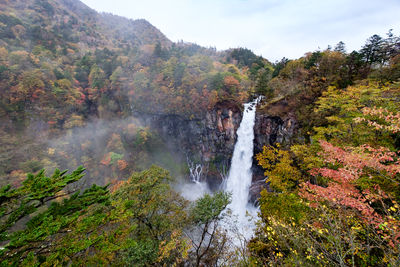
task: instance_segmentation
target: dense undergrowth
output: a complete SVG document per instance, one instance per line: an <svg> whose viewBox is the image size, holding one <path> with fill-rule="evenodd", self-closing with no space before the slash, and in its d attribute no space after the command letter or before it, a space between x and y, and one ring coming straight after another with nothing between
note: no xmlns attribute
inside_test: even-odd
<svg viewBox="0 0 400 267"><path fill-rule="evenodd" d="M399 254L400 244L400 202L399 109L400 84L399 80L399 38L389 34L386 40L376 35L370 38L362 50L348 54L338 49L312 53L298 60L288 62L277 77L270 81L271 86L278 86L275 91L279 99L264 106L265 113L277 103L297 112L301 131L306 138L289 146L264 147L263 152L257 155L258 162L264 169L272 192L262 191L261 196L261 222L255 237L249 244L253 265L328 266L398 266L400 262Z"/></svg>
<svg viewBox="0 0 400 267"><path fill-rule="evenodd" d="M295 60L284 59L273 64L244 48L221 51L181 42L173 43L145 20L129 20L109 14L99 14L74 0L0 1L0 211L0 257L2 266L112 265L131 266L227 265L344 266L398 266L400 262L399 151L400 39L390 31L385 38L374 34L359 51L347 52L343 43L323 51L315 51ZM230 239L217 227L230 196L222 193L204 197L190 204L170 187L174 180L164 169L150 165L157 163L169 169L174 177L187 173L187 167L177 161L157 134L144 124L137 114L179 116L187 120L200 120L220 102L238 105L259 94L266 95L266 100L257 112L281 117L291 113L299 124L297 137L289 144L267 147L256 157L265 171L271 193L264 189L260 198L260 223L254 238L237 251L228 250ZM76 170L69 174L58 169ZM55 173L48 177L43 169ZM192 233L200 233L200 242Z"/></svg>

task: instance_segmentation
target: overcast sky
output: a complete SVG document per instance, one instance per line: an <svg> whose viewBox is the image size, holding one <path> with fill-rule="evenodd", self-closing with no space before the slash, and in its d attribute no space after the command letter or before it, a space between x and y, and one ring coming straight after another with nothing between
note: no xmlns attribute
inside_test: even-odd
<svg viewBox="0 0 400 267"><path fill-rule="evenodd" d="M80 0L90 7L98 11L110 12L114 14L134 19L144 18L159 29L172 41L182 40L188 42L193 42L206 47L215 47L219 50L238 47L245 47L272 61L278 60L283 57L292 58L299 58L306 52L325 48L329 45L333 46L340 41L345 42L348 51L360 49L367 38L374 34L385 36L389 29L393 29L397 36L400 32L400 0Z"/></svg>

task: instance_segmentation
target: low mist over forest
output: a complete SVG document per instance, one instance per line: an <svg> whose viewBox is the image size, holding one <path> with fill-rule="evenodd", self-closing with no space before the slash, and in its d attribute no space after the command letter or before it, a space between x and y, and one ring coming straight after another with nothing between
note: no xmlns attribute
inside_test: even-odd
<svg viewBox="0 0 400 267"><path fill-rule="evenodd" d="M310 52L306 51L302 57L271 62L247 48L234 48L221 51L182 41L173 42L145 19L134 20L107 13L98 13L77 0L0 0L0 266L59 266L63 265L170 266L400 266L400 112L400 39L397 28L382 36L373 33L357 51L348 51L344 42ZM244 112L255 111L253 150L248 202L258 213L254 232L249 238L235 228L239 224L232 218L233 230L227 228L226 219L230 215L229 204L237 197L225 189ZM245 110L243 104L259 99L259 103Z"/></svg>

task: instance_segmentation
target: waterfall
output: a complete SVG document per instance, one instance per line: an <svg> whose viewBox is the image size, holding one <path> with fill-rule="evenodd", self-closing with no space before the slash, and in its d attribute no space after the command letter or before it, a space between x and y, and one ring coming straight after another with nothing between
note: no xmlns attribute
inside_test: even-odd
<svg viewBox="0 0 400 267"><path fill-rule="evenodd" d="M189 174L191 181L191 183L185 183L181 185L179 190L184 198L190 201L194 201L198 199L204 195L206 193L210 194L211 192L206 182L202 180L203 170L203 165L197 163L197 164L192 161L187 156L187 165L189 169Z"/></svg>
<svg viewBox="0 0 400 267"><path fill-rule="evenodd" d="M201 178L203 170L203 166L200 164L194 164L194 163L187 160L188 161L188 165L189 169L190 177L192 181L193 182L197 184L201 183Z"/></svg>
<svg viewBox="0 0 400 267"><path fill-rule="evenodd" d="M236 142L232 158L229 174L225 184L225 191L232 193L232 202L228 205L227 209L230 209L234 218L236 231L246 238L249 238L253 231L254 226L254 222L249 222L248 216L249 214L255 217L257 213L257 208L249 202L249 190L252 180L252 174L251 170L253 159L253 150L254 130L256 107L259 99L257 99L252 102L244 104L244 109L242 121L237 131L237 142Z"/></svg>

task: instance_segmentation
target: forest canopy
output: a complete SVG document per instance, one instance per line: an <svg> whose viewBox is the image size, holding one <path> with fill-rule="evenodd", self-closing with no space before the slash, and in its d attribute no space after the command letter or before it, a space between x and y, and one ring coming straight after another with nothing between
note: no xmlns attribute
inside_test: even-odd
<svg viewBox="0 0 400 267"><path fill-rule="evenodd" d="M384 36L373 34L358 51L347 51L345 42L306 53L298 59L283 58L273 63L243 47L221 51L186 42L173 42L146 20L132 20L105 13L98 13L76 0L0 1L0 266L116 265L127 266L378 266L400 266L400 105L400 37L391 30ZM264 97L257 109L256 122L263 120L293 122L294 134L279 143L267 143L254 159L253 171L261 170L259 205L259 221L252 240L242 239L242 246L233 251L231 238L221 226L232 197L229 193L216 191L191 202L181 196L177 185L196 171L199 176L206 167L215 190L226 178L229 159L223 144L233 146L245 103L259 96ZM174 149L181 144L185 132L198 134L189 141L190 151L201 151L208 162ZM273 123L263 123L267 130L263 134L273 135ZM278 134L287 134L281 124ZM152 128L152 119L161 125Z"/></svg>

